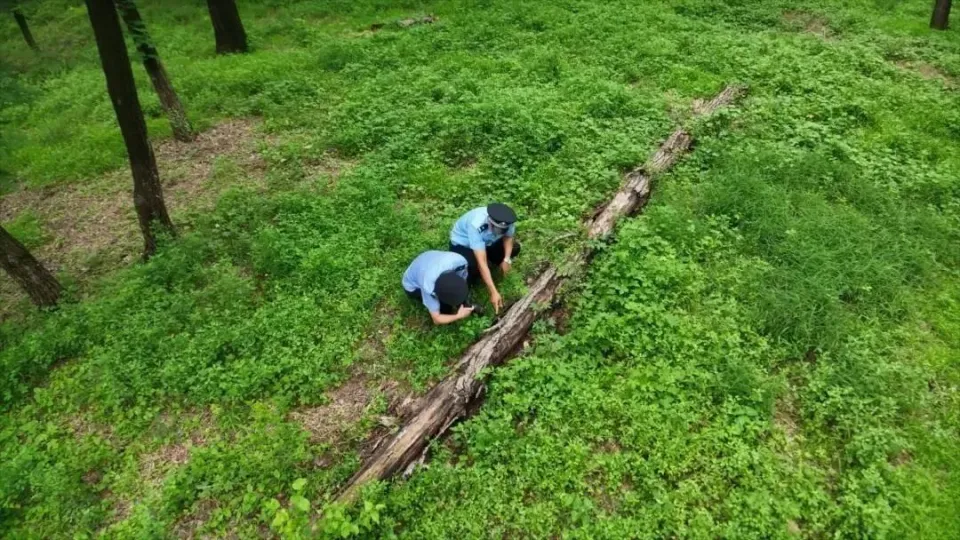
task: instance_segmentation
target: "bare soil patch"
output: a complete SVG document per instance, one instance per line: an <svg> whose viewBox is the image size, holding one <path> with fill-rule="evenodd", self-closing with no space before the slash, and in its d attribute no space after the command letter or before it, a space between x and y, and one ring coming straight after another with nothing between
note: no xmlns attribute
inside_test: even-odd
<svg viewBox="0 0 960 540"><path fill-rule="evenodd" d="M596 451L601 453L612 454L616 454L620 453L622 449L620 445L617 441L611 439L605 441L597 447L595 447Z"/></svg>
<svg viewBox="0 0 960 540"><path fill-rule="evenodd" d="M893 456L890 460L891 465L895 467L902 467L909 464L913 461L913 455L909 450L903 449Z"/></svg>
<svg viewBox="0 0 960 540"><path fill-rule="evenodd" d="M151 429L152 436L157 436L162 433L173 437L174 441L149 452L144 452L138 456L139 476L143 485L155 490L160 488L168 474L174 469L186 464L189 460L191 449L205 445L211 430L215 429L213 415L209 409L202 409L190 412L164 412L155 421ZM107 520L100 532L128 518L136 501L106 489L100 496L111 504L111 515ZM190 520L186 518L180 521L185 523Z"/></svg>
<svg viewBox="0 0 960 540"><path fill-rule="evenodd" d="M154 451L146 453L140 456L140 475L144 482L157 486L161 484L169 471L186 463L189 459L191 448L198 446L202 446L205 441L199 437L195 439L191 436L191 440L165 445Z"/></svg>
<svg viewBox="0 0 960 540"><path fill-rule="evenodd" d="M795 30L813 34L825 39L832 37L834 33L829 24L829 20L824 16L804 10L788 10L783 13L782 18L784 25L789 28Z"/></svg>
<svg viewBox="0 0 960 540"><path fill-rule="evenodd" d="M133 508L133 503L129 501L120 499L122 500L116 500L112 507L112 514L110 518L110 523L117 523L123 521L129 517Z"/></svg>
<svg viewBox="0 0 960 540"><path fill-rule="evenodd" d="M131 514L134 506L133 502L124 498L116 497L112 491L108 489L103 491L100 495L102 499L110 503L110 512L96 533L96 537L103 537L105 533L111 526L127 519Z"/></svg>
<svg viewBox="0 0 960 540"><path fill-rule="evenodd" d="M86 484L91 486L95 486L101 482L103 478L103 474L100 470L93 469L85 473L82 477L82 481Z"/></svg>
<svg viewBox="0 0 960 540"><path fill-rule="evenodd" d="M893 62L897 67L901 69L918 75L925 79L941 81L947 88L955 89L960 88L960 80L957 79L945 73L935 66L929 63L921 61L911 61L899 60Z"/></svg>
<svg viewBox="0 0 960 540"><path fill-rule="evenodd" d="M362 460L371 455L389 435L395 432L404 419L415 413L419 404L419 396L408 384L390 379L375 379L365 373L357 373L341 386L327 394L328 404L300 408L289 413L290 419L301 424L311 435L310 439L312 443L329 445L329 449L314 459L314 465L323 468L335 463L339 454L351 449L358 451ZM367 418L374 399L381 395L387 400L387 413L374 418ZM362 433L359 426L367 426Z"/></svg>
<svg viewBox="0 0 960 540"><path fill-rule="evenodd" d="M299 423L311 434L311 442L337 444L346 430L360 420L373 397L373 393L364 377L357 376L352 378L335 390L327 394L329 401L326 405L301 408L290 413L290 418Z"/></svg>
<svg viewBox="0 0 960 540"><path fill-rule="evenodd" d="M792 444L800 432L799 422L797 416L796 406L792 395L786 394L778 399L774 406L774 424L783 431L787 439L788 446Z"/></svg>
<svg viewBox="0 0 960 540"><path fill-rule="evenodd" d="M570 324L571 310L565 303L561 302L553 309L549 318L553 323L557 333L560 335L564 335L568 333Z"/></svg>
<svg viewBox="0 0 960 540"><path fill-rule="evenodd" d="M82 412L66 418L66 428L73 432L74 437L79 441L88 437L95 436L112 443L114 442L114 437L113 426L99 423L91 419L87 413Z"/></svg>
<svg viewBox="0 0 960 540"><path fill-rule="evenodd" d="M200 209L212 206L223 189L239 185L262 187L267 164L256 147L256 129L259 121L250 119L238 119L225 122L199 135L195 141L189 143L167 140L156 146L155 151L166 195L172 212L185 208Z"/></svg>
<svg viewBox="0 0 960 540"><path fill-rule="evenodd" d="M82 284L91 278L139 259L143 244L132 202L132 184L128 167L98 178L72 184L34 189L23 188L0 198L0 222L10 221L23 212L30 211L37 216L51 241L32 251L53 272L65 273ZM224 189L237 186L263 187L266 165L256 146L257 119L239 119L225 122L200 134L194 142L184 143L173 140L159 141L154 147L166 201L176 223L181 224L184 212L211 208ZM12 281L3 276L0 280L0 321L25 297Z"/></svg>
<svg viewBox="0 0 960 540"><path fill-rule="evenodd" d="M437 21L436 17L432 15L428 15L423 17L415 18L409 18L397 21L397 25L402 28L406 28L417 25L422 24L431 24Z"/></svg>
<svg viewBox="0 0 960 540"><path fill-rule="evenodd" d="M426 15L424 16L407 18L394 21L392 24L401 29L415 26L423 24L431 24L437 22L438 18L433 15ZM370 32L376 32L386 27L388 23L378 22L370 25L366 30Z"/></svg>
<svg viewBox="0 0 960 540"><path fill-rule="evenodd" d="M195 504L197 509L182 517L174 524L173 531L176 538L186 539L205 538L207 536L199 536L199 531L209 520L215 510L219 508L219 504L216 500L210 499L205 499Z"/></svg>
<svg viewBox="0 0 960 540"><path fill-rule="evenodd" d="M311 160L304 164L304 179L322 191L328 191L334 188L343 174L352 167L356 165L356 161L349 160L340 158L332 154L327 154L322 159L316 160Z"/></svg>

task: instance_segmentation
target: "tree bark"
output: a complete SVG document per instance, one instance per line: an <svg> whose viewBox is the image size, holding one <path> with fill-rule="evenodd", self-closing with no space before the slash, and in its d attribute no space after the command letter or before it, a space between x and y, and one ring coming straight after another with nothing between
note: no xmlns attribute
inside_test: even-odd
<svg viewBox="0 0 960 540"><path fill-rule="evenodd" d="M4 228L0 227L0 265L22 288L36 305L43 307L56 305L62 291L62 287L49 271L15 238L7 232Z"/></svg>
<svg viewBox="0 0 960 540"><path fill-rule="evenodd" d="M176 234L165 205L154 154L147 135L147 130L138 98L132 71L117 13L112 0L85 0L96 40L108 90L127 149L134 183L134 203L145 242L144 259L148 258L155 252L157 234L161 229Z"/></svg>
<svg viewBox="0 0 960 540"><path fill-rule="evenodd" d="M584 268L592 254L592 249L588 247L571 255L560 267L548 267L531 286L527 295L511 307L500 321L462 355L453 374L439 383L421 400L421 404L396 434L378 448L344 487L337 499L337 503L349 503L355 500L361 489L368 482L387 478L415 464L425 452L430 440L442 434L456 421L468 415L485 390L483 374L485 369L503 363L521 343L544 306L551 304L556 294L569 276ZM677 129L645 165L628 173L621 188L594 219L586 223L587 237L592 240L605 239L613 230L618 218L637 212L649 199L652 178L673 166L691 147L692 137L684 129ZM712 100L695 108L695 114L708 114L735 101L745 91L742 87L728 86Z"/></svg>
<svg viewBox="0 0 960 540"><path fill-rule="evenodd" d="M216 47L217 54L244 53L248 51L247 37L236 5L235 0L207 0L208 8L215 33Z"/></svg>
<svg viewBox="0 0 960 540"><path fill-rule="evenodd" d="M949 24L948 22L952 1L953 0L935 0L935 4L930 24L931 28L941 30L946 30Z"/></svg>
<svg viewBox="0 0 960 540"><path fill-rule="evenodd" d="M14 7L12 11L15 19L28 46L35 51L39 51L39 48L33 37L28 25L26 18L19 7Z"/></svg>
<svg viewBox="0 0 960 540"><path fill-rule="evenodd" d="M175 139L184 142L191 142L194 138L194 134L182 104L172 85L159 56L158 52L152 40L133 0L116 0L116 5L127 28L135 43L146 71L159 98L161 105L169 119Z"/></svg>

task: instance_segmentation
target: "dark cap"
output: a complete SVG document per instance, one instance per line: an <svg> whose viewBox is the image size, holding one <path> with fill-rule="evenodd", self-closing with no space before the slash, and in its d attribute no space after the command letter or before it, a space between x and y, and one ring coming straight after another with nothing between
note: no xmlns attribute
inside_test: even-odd
<svg viewBox="0 0 960 540"><path fill-rule="evenodd" d="M450 272L442 273L435 282L434 291L438 299L441 303L456 307L458 307L464 303L468 295L468 287L465 279L451 270Z"/></svg>
<svg viewBox="0 0 960 540"><path fill-rule="evenodd" d="M489 217L495 224L499 225L508 226L516 222L517 218L516 214L513 209L506 205L501 203L491 203L486 208Z"/></svg>

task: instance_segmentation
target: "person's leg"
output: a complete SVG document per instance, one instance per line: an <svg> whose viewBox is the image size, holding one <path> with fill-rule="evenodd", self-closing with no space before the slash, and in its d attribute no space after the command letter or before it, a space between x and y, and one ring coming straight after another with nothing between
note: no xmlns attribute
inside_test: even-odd
<svg viewBox="0 0 960 540"><path fill-rule="evenodd" d="M505 250L503 240L502 238L486 248L488 262L491 267L499 266L505 258ZM511 259L516 258L519 254L521 250L519 242L514 240L511 253Z"/></svg>
<svg viewBox="0 0 960 540"><path fill-rule="evenodd" d="M504 251L503 239L501 238L492 244L486 247L487 261L490 267L494 268L500 265L503 261L505 257L504 255Z"/></svg>
<svg viewBox="0 0 960 540"><path fill-rule="evenodd" d="M449 248L450 251L460 254L467 260L468 270L468 284L475 284L480 278L476 257L473 251L469 247L457 245L450 243Z"/></svg>

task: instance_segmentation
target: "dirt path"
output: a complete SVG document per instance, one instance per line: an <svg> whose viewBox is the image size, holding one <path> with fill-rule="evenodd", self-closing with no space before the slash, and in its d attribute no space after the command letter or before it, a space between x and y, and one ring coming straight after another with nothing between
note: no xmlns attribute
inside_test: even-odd
<svg viewBox="0 0 960 540"><path fill-rule="evenodd" d="M139 259L142 241L131 199L130 170L126 167L97 178L72 184L33 189L23 188L0 198L0 222L7 223L27 211L37 217L49 241L32 252L54 272L65 274L81 283ZM223 123L200 134L195 142L188 143L166 140L155 144L155 152L168 206L175 222L186 212L212 208L221 192L230 187L246 186L263 187L266 165L257 148L257 119L235 119ZM26 297L5 274L0 279L0 321L9 316Z"/></svg>

